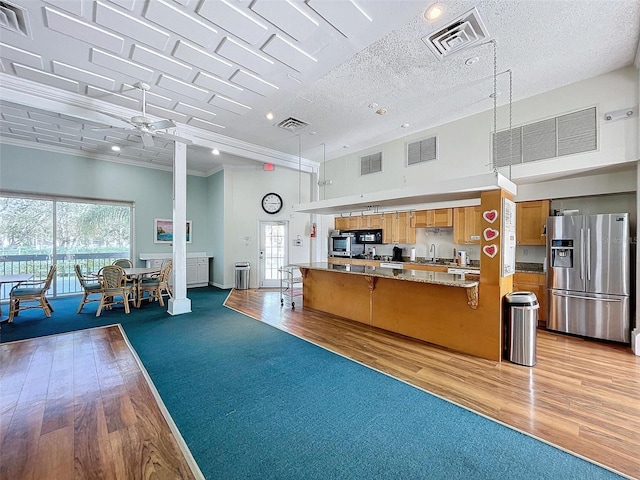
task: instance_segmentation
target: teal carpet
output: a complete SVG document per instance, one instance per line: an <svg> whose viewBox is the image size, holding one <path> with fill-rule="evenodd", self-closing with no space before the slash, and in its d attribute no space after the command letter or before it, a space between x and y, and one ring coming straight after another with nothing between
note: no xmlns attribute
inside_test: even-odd
<svg viewBox="0 0 640 480"><path fill-rule="evenodd" d="M2 342L120 322L207 479L614 479L620 476L415 388L222 306L228 291L211 288L189 289L193 313L172 317L156 304L145 305L129 315L114 310L96 319L94 303L80 315L75 314L79 297L55 300L53 318L45 319L39 311L23 311L11 326L3 323L0 336Z"/></svg>

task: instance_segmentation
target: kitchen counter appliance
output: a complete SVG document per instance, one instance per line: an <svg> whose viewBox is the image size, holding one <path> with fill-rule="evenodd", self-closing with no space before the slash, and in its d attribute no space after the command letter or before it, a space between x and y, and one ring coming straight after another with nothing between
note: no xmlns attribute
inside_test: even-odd
<svg viewBox="0 0 640 480"><path fill-rule="evenodd" d="M392 261L395 262L403 262L404 260L402 254L402 248L396 246L396 247L393 248L393 254Z"/></svg>
<svg viewBox="0 0 640 480"><path fill-rule="evenodd" d="M547 285L549 292L549 304L548 329L595 338L628 343L630 339L630 238L628 213L617 214L553 216L548 218L546 223L548 268Z"/></svg>
<svg viewBox="0 0 640 480"><path fill-rule="evenodd" d="M331 235L329 238L329 254L334 257L352 257L358 255L364 254L364 245L357 243L355 234L337 231L331 231Z"/></svg>
<svg viewBox="0 0 640 480"><path fill-rule="evenodd" d="M382 244L382 229L375 229L373 230L359 230L355 231L356 239L357 243L362 244Z"/></svg>

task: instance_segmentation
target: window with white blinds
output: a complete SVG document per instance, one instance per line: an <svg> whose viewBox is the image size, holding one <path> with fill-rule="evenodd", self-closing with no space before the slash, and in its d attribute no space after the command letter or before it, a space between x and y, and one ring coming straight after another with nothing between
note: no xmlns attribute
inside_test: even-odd
<svg viewBox="0 0 640 480"><path fill-rule="evenodd" d="M500 167L569 155L584 152L597 150L597 125L596 108L593 107L541 121L504 131L498 132L493 136L496 167Z"/></svg>
<svg viewBox="0 0 640 480"><path fill-rule="evenodd" d="M428 161L437 159L437 138L436 136L407 144L407 165L412 165Z"/></svg>
<svg viewBox="0 0 640 480"><path fill-rule="evenodd" d="M360 157L360 174L365 175L382 171L382 152L376 153Z"/></svg>

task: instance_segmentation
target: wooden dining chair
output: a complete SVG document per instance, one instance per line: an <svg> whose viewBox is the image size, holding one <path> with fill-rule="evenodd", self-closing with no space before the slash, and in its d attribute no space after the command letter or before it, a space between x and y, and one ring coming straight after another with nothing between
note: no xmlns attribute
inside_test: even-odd
<svg viewBox="0 0 640 480"><path fill-rule="evenodd" d="M52 265L49 270L47 277L43 280L22 282L14 286L11 290L9 296L10 302L8 323L12 322L14 317L18 315L19 311L35 308L42 308L47 318L52 316L50 315L54 310L46 297L46 293L50 288L57 269L57 265ZM25 305L26 302L37 302L36 305L29 304Z"/></svg>
<svg viewBox="0 0 640 480"><path fill-rule="evenodd" d="M77 313L81 313L84 305L88 303L100 301L102 298L90 298L91 295L101 295L101 287L98 275L92 274L83 275L80 265L76 264L74 270L81 286L83 290L83 297L81 300Z"/></svg>
<svg viewBox="0 0 640 480"><path fill-rule="evenodd" d="M101 287L101 297L96 316L100 316L102 309L106 307L110 308L115 305L123 303L126 314L130 313L129 302L133 301L134 296L133 293L134 288L132 284L127 281L127 277L122 267L115 265L103 266L98 273Z"/></svg>
<svg viewBox="0 0 640 480"><path fill-rule="evenodd" d="M133 263L130 259L120 258L121 259L116 259L112 264L112 265L116 265L121 267L124 268L133 268Z"/></svg>
<svg viewBox="0 0 640 480"><path fill-rule="evenodd" d="M168 295L169 298L172 298L172 294L170 286L170 282L172 271L172 260L167 260L163 265L159 274L146 277L143 277L138 284L138 290L137 307L139 307L144 296L144 292L149 292L148 301L150 302L156 299L162 307L164 304L163 295Z"/></svg>

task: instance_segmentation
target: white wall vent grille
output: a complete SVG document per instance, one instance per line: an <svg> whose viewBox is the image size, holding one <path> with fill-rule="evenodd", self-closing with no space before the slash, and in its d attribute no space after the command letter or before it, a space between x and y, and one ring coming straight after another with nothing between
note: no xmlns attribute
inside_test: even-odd
<svg viewBox="0 0 640 480"><path fill-rule="evenodd" d="M11 31L19 33L26 36L30 36L30 32L28 14L26 10L7 1L0 1L0 27L4 28Z"/></svg>
<svg viewBox="0 0 640 480"><path fill-rule="evenodd" d="M360 157L360 174L365 175L382 171L382 152L376 153Z"/></svg>
<svg viewBox="0 0 640 480"><path fill-rule="evenodd" d="M294 132L301 130L309 125L309 123L303 121L292 117L289 117L276 124L277 127Z"/></svg>
<svg viewBox="0 0 640 480"><path fill-rule="evenodd" d="M407 165L412 165L433 160L437 160L437 138L436 136L407 144Z"/></svg>
<svg viewBox="0 0 640 480"><path fill-rule="evenodd" d="M493 136L497 168L584 152L597 150L597 123L596 108L592 107L583 110L526 125L512 129L511 159L510 155L510 134L509 130L498 132Z"/></svg>
<svg viewBox="0 0 640 480"><path fill-rule="evenodd" d="M422 38L422 40L438 59L442 60L446 57L452 54L489 39L489 35L477 9L475 8L457 18L446 26Z"/></svg>

